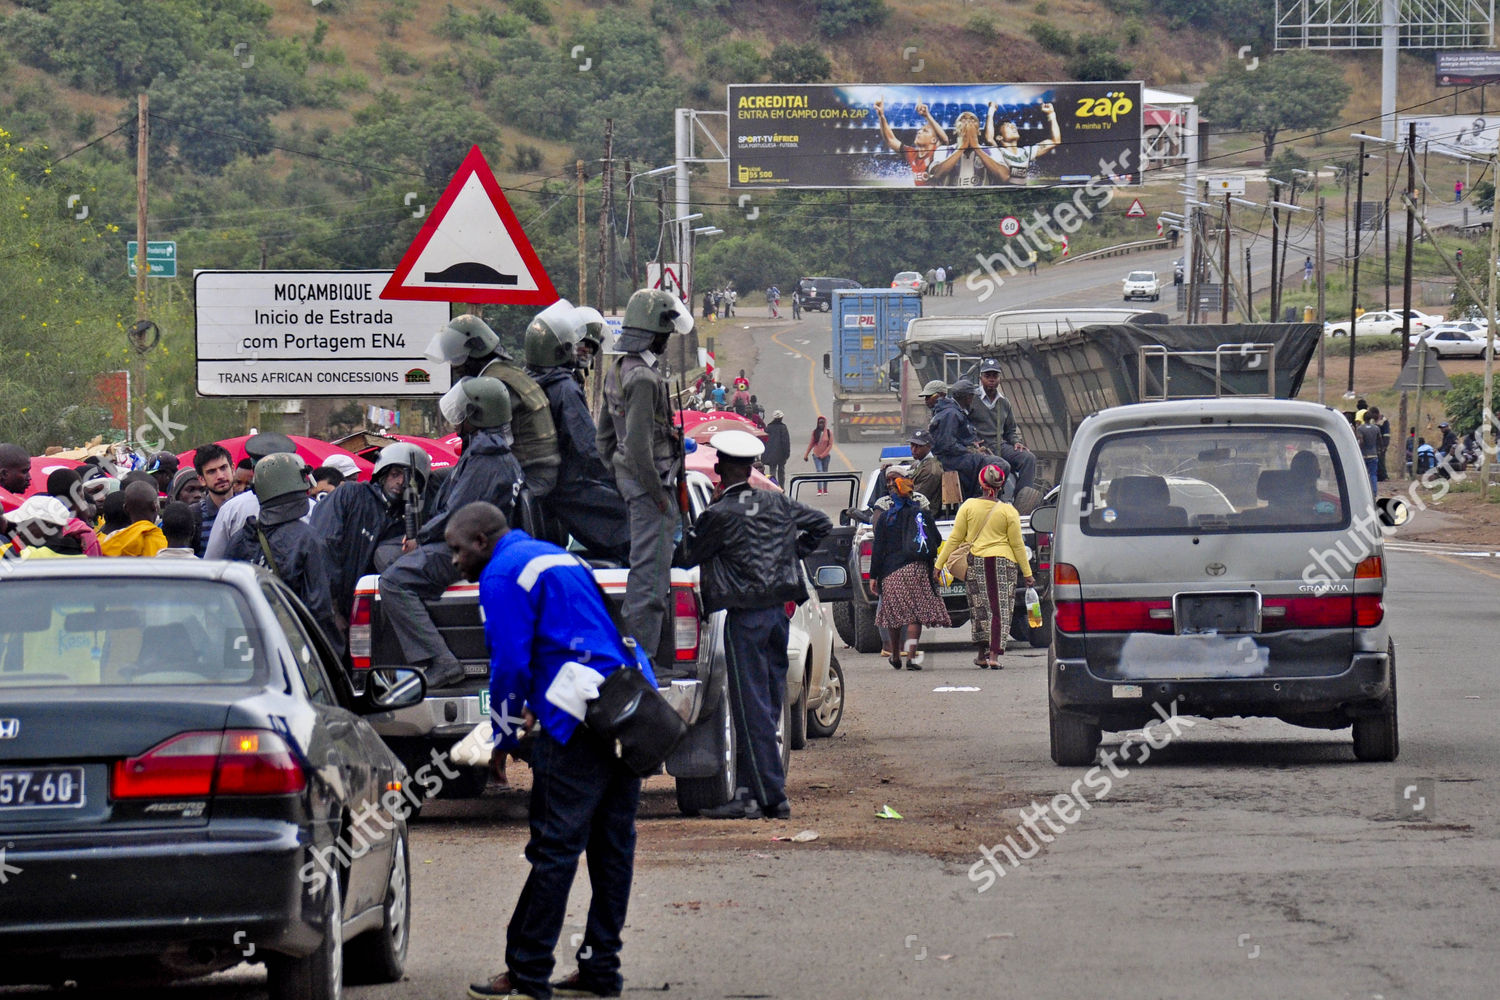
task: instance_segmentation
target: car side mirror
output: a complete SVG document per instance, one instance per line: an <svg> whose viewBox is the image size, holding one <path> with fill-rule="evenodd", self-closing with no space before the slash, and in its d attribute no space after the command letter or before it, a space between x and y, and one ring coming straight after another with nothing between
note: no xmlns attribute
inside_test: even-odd
<svg viewBox="0 0 1500 1000"><path fill-rule="evenodd" d="M1410 505L1398 497L1383 497L1376 500L1377 513L1382 524L1391 527L1398 527L1404 524L1410 519L1411 513Z"/></svg>
<svg viewBox="0 0 1500 1000"><path fill-rule="evenodd" d="M426 681L421 671L411 667L379 667L369 671L362 700L365 711L373 713L391 711L412 707L422 703L426 693Z"/></svg>
<svg viewBox="0 0 1500 1000"><path fill-rule="evenodd" d="M1057 521L1057 507L1053 505L1039 506L1031 512L1030 519L1030 526L1033 531L1051 533L1055 532Z"/></svg>
<svg viewBox="0 0 1500 1000"><path fill-rule="evenodd" d="M817 588L837 588L846 586L848 582L848 573L844 567L835 565L825 565L818 568L814 577L814 582Z"/></svg>

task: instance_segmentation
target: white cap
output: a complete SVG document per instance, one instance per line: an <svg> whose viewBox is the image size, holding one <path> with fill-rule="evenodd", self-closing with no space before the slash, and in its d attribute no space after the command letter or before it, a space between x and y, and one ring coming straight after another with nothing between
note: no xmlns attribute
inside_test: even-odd
<svg viewBox="0 0 1500 1000"><path fill-rule="evenodd" d="M751 461L761 456L764 451L764 444L754 435L746 431L738 430L728 430L715 433L707 443L722 455L729 458L744 461Z"/></svg>
<svg viewBox="0 0 1500 1000"><path fill-rule="evenodd" d="M65 527L73 517L67 506L59 499L50 495L38 494L28 498L14 511L9 516L10 520L18 525L37 520L48 526L60 529Z"/></svg>
<svg viewBox="0 0 1500 1000"><path fill-rule="evenodd" d="M332 454L325 459L322 464L337 470L348 479L355 479L359 473L359 467L351 456L342 454Z"/></svg>

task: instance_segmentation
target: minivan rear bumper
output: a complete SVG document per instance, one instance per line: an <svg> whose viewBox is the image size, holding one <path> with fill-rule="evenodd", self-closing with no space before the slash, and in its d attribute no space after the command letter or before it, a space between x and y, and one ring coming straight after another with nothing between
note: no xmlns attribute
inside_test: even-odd
<svg viewBox="0 0 1500 1000"><path fill-rule="evenodd" d="M1049 694L1055 708L1098 721L1106 729L1121 730L1162 718L1153 705L1175 714L1209 718L1231 716L1279 718L1304 725L1335 729L1350 723L1354 717L1378 711L1391 693L1391 658L1383 652L1355 652L1329 673L1316 676L1263 676L1243 678L1122 678L1101 676L1086 659L1055 658L1049 668Z"/></svg>

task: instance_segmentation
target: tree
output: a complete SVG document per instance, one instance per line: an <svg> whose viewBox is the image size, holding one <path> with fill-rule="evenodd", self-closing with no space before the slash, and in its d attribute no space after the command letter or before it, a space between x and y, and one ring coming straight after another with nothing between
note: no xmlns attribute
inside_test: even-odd
<svg viewBox="0 0 1500 1000"><path fill-rule="evenodd" d="M1334 123L1351 93L1340 66L1325 55L1305 50L1290 52L1262 60L1254 72L1238 61L1231 62L1207 84L1198 101L1204 115L1222 129L1258 132L1262 136L1265 159L1271 160L1277 136L1282 130L1318 129Z"/></svg>
<svg viewBox="0 0 1500 1000"><path fill-rule="evenodd" d="M873 28L883 24L891 12L883 0L817 0L816 4L818 29L826 36L831 37L856 33L850 29Z"/></svg>
<svg viewBox="0 0 1500 1000"><path fill-rule="evenodd" d="M281 107L276 101L247 93L244 75L239 70L214 68L195 63L174 80L159 78L152 84L150 110L153 121L151 131L153 149L171 147L182 162L197 172L216 175L240 155L259 156L269 153L274 136L269 117ZM125 113L133 116L133 108Z"/></svg>
<svg viewBox="0 0 1500 1000"><path fill-rule="evenodd" d="M1443 406L1456 434L1464 435L1478 428L1481 422L1483 406L1483 376L1471 373L1459 373L1451 376L1452 387L1444 395Z"/></svg>
<svg viewBox="0 0 1500 1000"><path fill-rule="evenodd" d="M832 72L832 64L818 46L811 44L800 44L778 43L765 62L765 69L772 83L814 83L824 81Z"/></svg>
<svg viewBox="0 0 1500 1000"><path fill-rule="evenodd" d="M708 50L704 57L701 71L703 76L713 80L729 83L754 83L759 81L764 72L764 61L752 43L744 40L731 40Z"/></svg>

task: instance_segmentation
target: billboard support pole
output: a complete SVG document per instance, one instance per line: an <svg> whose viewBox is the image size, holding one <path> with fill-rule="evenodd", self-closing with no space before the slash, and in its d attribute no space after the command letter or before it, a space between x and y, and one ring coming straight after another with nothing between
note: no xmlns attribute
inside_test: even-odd
<svg viewBox="0 0 1500 1000"><path fill-rule="evenodd" d="M1221 324L1228 324L1230 280L1230 196L1226 191L1224 203L1222 242L1221 305Z"/></svg>
<svg viewBox="0 0 1500 1000"><path fill-rule="evenodd" d="M1398 81L1398 58L1400 25L1397 0L1383 0L1381 26L1382 72L1381 111L1381 137L1388 142L1395 142L1395 117Z"/></svg>
<svg viewBox="0 0 1500 1000"><path fill-rule="evenodd" d="M681 220L690 214L690 183L688 161L692 154L691 141L691 109L678 107L675 111L675 209L674 218ZM675 241L680 250L678 258L683 273L680 278L684 300L691 303L692 250L690 237L691 221L678 221Z"/></svg>
<svg viewBox="0 0 1500 1000"><path fill-rule="evenodd" d="M1359 290L1360 241L1363 222L1362 211L1365 142L1360 140L1358 150L1358 158L1355 165L1357 172L1353 231L1354 245L1354 254L1352 262L1351 298L1350 315L1348 383L1344 398L1355 398L1354 388L1357 327Z"/></svg>
<svg viewBox="0 0 1500 1000"><path fill-rule="evenodd" d="M1196 193L1199 148L1198 133L1198 109L1196 103L1186 106L1184 145L1185 158L1184 197L1184 216L1190 220L1194 217L1194 210L1190 204ZM1190 224L1184 231L1183 259L1191 270L1195 270L1197 236L1196 227ZM1194 315L1194 309L1190 304L1189 315Z"/></svg>

